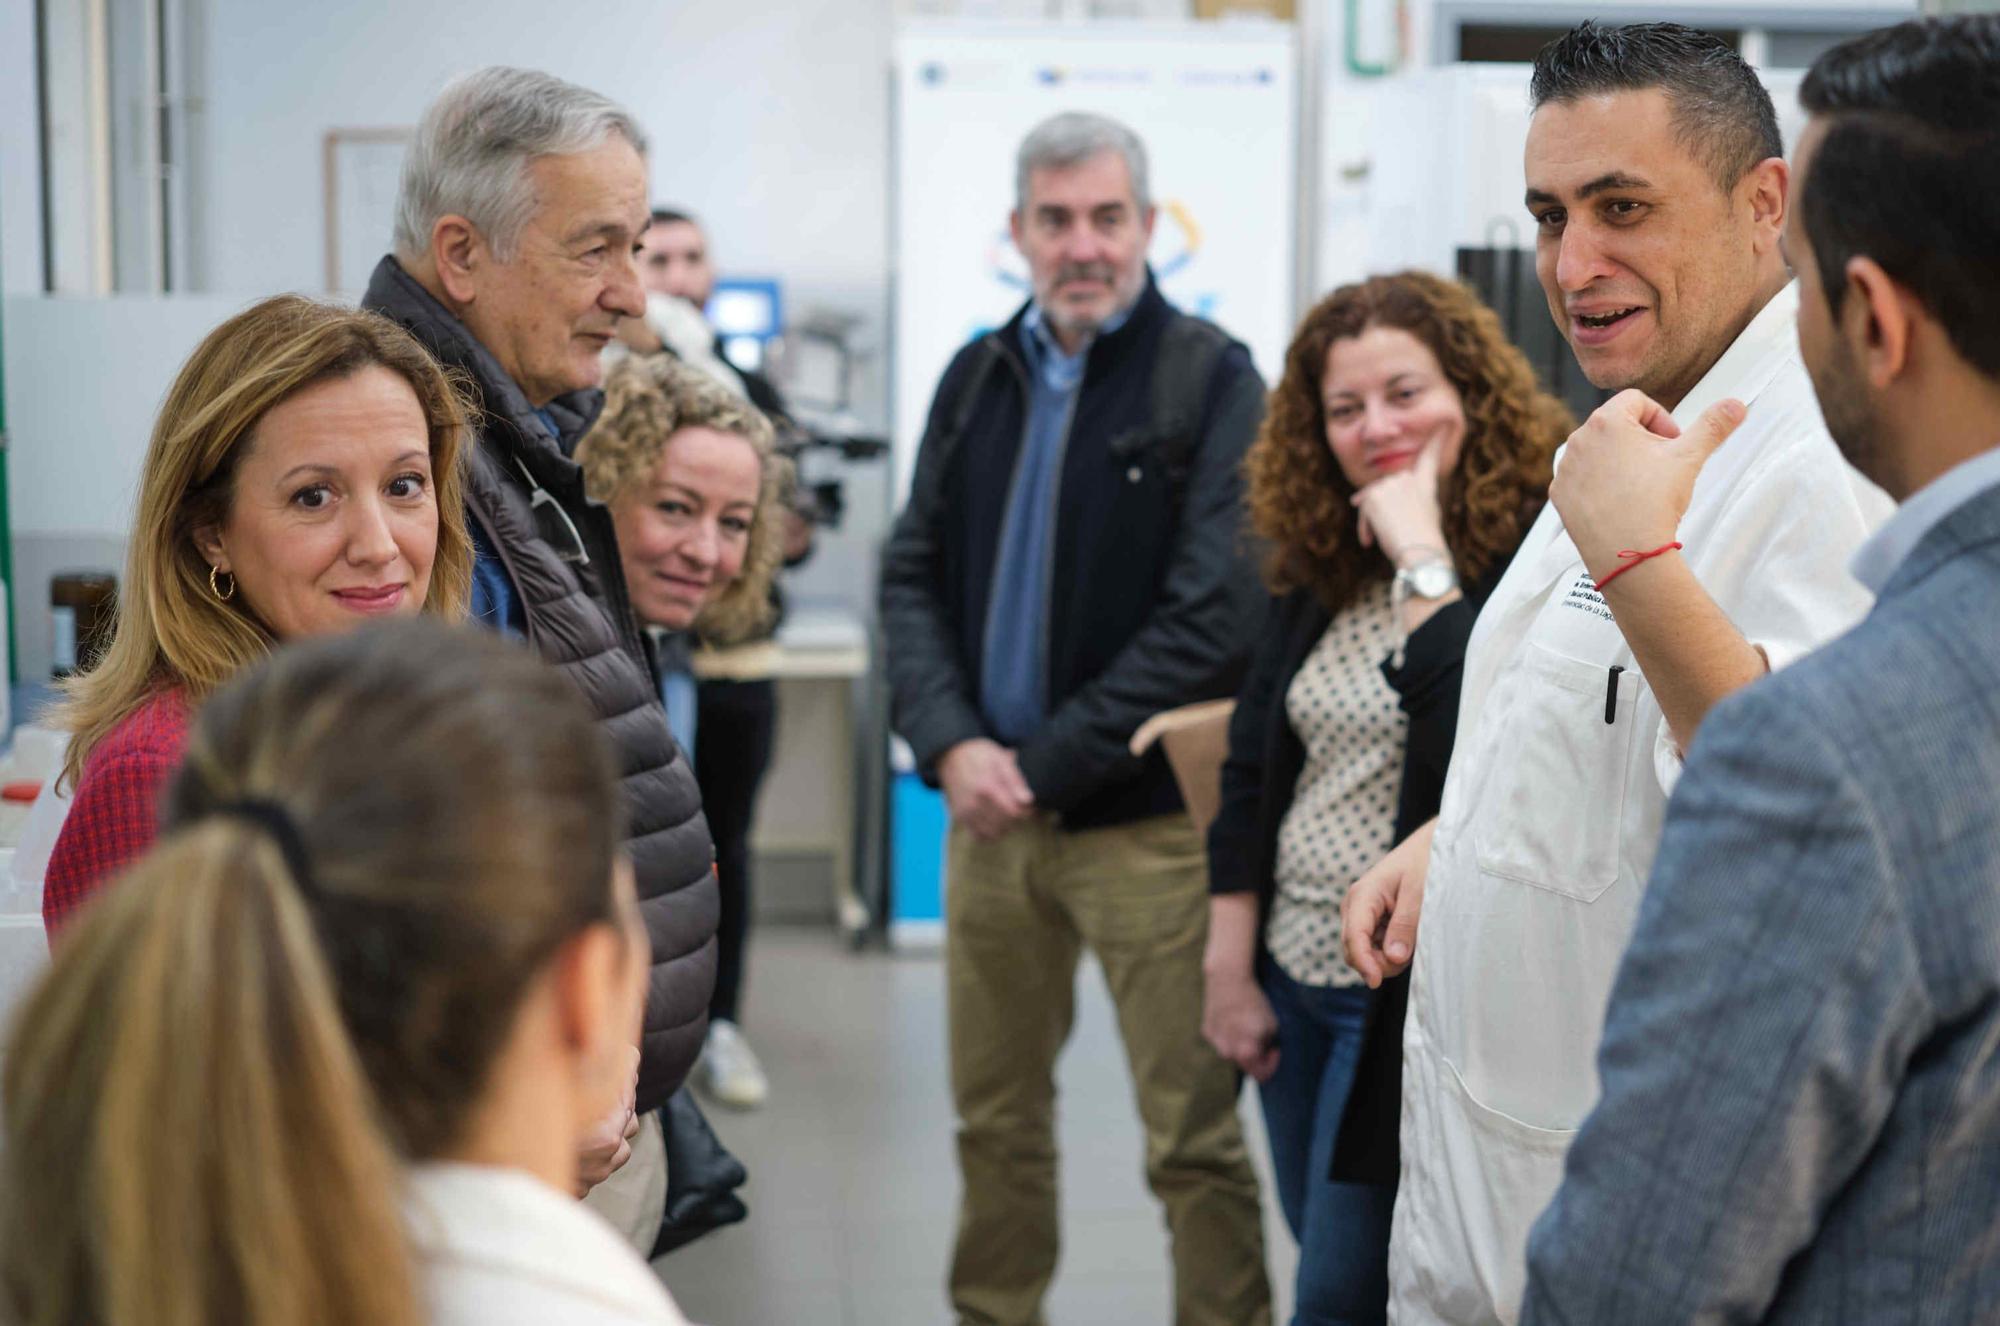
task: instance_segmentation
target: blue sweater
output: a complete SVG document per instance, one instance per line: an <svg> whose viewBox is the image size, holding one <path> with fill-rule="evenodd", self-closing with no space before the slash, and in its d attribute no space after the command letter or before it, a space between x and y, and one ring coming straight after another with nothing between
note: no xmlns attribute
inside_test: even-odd
<svg viewBox="0 0 2000 1326"><path fill-rule="evenodd" d="M980 697L982 713L996 739L1015 747L1035 734L1047 716L1047 620L1057 490L1067 436L1092 337L1073 354L1064 352L1037 305L1031 305L1024 317L1022 342L1030 371L1026 428L1008 499L988 607ZM1114 333L1129 316L1128 308L1105 322L1098 334Z"/></svg>

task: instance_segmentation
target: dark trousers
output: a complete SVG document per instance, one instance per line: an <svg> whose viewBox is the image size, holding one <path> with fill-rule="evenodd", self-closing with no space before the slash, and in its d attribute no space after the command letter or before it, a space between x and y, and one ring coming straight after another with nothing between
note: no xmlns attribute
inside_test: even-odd
<svg viewBox="0 0 2000 1326"><path fill-rule="evenodd" d="M706 680L699 683L696 755L696 773L707 821L715 844L721 907L719 927L717 976L710 1011L710 1018L737 1021L750 916L750 834L757 793L772 758L776 720L776 685L770 678L744 681Z"/></svg>

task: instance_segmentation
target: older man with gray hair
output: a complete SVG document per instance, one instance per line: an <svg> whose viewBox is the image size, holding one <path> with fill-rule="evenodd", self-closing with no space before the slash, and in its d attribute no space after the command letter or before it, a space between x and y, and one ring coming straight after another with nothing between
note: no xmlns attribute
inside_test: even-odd
<svg viewBox="0 0 2000 1326"><path fill-rule="evenodd" d="M653 965L633 1104L584 1155L578 1186L587 1188L623 1164L633 1142L658 1148L658 1127L638 1123L679 1088L701 1047L714 971L718 906L710 842L693 773L670 733L642 635L627 598L610 514L588 496L572 452L601 407L599 356L622 318L644 312L634 249L649 220L645 139L630 115L600 95L535 71L489 67L454 80L426 110L404 163L393 248L373 274L363 303L404 325L442 361L466 375L476 397L479 443L469 451L468 518L477 548L474 612L486 624L520 637L571 678L597 714L622 768L631 857ZM648 1249L666 1194L663 1164L646 1166L652 1185L621 1224Z"/></svg>
<svg viewBox="0 0 2000 1326"><path fill-rule="evenodd" d="M949 802L947 941L949 1039L963 1197L949 1289L961 1323L1038 1324L1059 1251L1053 1067L1071 1026L1077 960L1087 946L1102 965L1116 1007L1147 1138L1146 1172L1172 1232L1177 1322L1242 1325L1270 1320L1257 1190L1236 1118L1237 1076L1202 1040L1202 960L1207 912L1205 851L1163 757L1131 755L1128 740L1151 714L1235 691L1262 596L1243 539L1239 466L1260 420L1263 389L1244 347L1210 324L1173 309L1154 286L1145 257L1154 222L1143 144L1129 128L1100 116L1070 112L1037 126L1019 148L1012 236L1031 272L1033 297L1006 325L962 348L940 381L920 448L912 490L884 554L881 597L895 724Z"/></svg>

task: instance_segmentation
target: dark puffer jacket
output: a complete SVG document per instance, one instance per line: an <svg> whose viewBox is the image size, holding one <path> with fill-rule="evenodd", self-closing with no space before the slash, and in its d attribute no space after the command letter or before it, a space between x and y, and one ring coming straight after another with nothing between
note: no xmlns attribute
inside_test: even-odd
<svg viewBox="0 0 2000 1326"><path fill-rule="evenodd" d="M602 406L600 392L572 392L547 406L559 429L554 438L492 355L393 259L385 256L373 275L363 303L406 327L444 363L471 376L482 408L467 477L468 513L498 554L521 600L529 644L573 680L591 704L616 752L627 802L629 845L652 953L638 1100L641 1112L660 1106L685 1078L701 1047L715 972L719 900L712 872L713 849L692 770L671 736L646 649L626 594L610 514L585 495L582 472L569 455ZM540 521L531 502L531 483L546 491L576 528L574 540L550 506ZM580 540L588 565L566 561Z"/></svg>

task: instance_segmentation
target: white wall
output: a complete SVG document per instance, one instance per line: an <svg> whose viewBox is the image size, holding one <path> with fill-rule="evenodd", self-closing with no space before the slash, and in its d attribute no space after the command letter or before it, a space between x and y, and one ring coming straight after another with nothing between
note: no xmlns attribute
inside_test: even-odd
<svg viewBox="0 0 2000 1326"><path fill-rule="evenodd" d="M596 89L632 109L652 137L655 199L689 206L707 218L725 271L779 276L797 301L831 300L880 312L886 268L890 0L788 0L782 4L601 0L553 5L544 0L351 0L334 6L265 0L208 0L206 241L203 265L215 290L252 293L319 288L323 269L322 135L330 128L409 126L449 76L493 62L537 67Z"/></svg>
<svg viewBox="0 0 2000 1326"><path fill-rule="evenodd" d="M39 290L42 284L40 207L41 203L34 0L0 0L0 289L8 293Z"/></svg>
<svg viewBox="0 0 2000 1326"><path fill-rule="evenodd" d="M46 677L52 651L48 598L50 575L71 570L122 571L125 537L153 420L176 372L207 332L250 300L237 296L72 298L14 295L1 302L10 443L6 458L14 560L13 612L21 677Z"/></svg>
<svg viewBox="0 0 2000 1326"><path fill-rule="evenodd" d="M6 327L4 369L13 444L7 454L12 531L17 536L122 536L129 527L136 484L155 415L175 374L202 338L220 322L252 301L240 296L69 298L28 295L8 297L0 307Z"/></svg>

